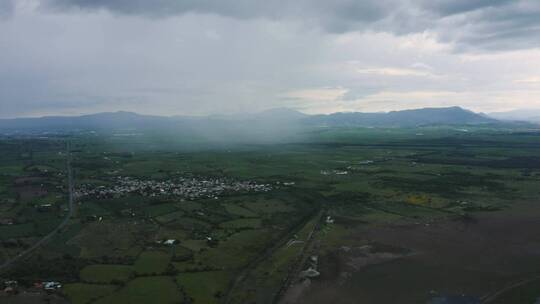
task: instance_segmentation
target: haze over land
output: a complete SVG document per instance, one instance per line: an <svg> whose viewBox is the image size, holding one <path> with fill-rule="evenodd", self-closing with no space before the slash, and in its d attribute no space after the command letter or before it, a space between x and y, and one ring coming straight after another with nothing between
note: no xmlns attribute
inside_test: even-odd
<svg viewBox="0 0 540 304"><path fill-rule="evenodd" d="M540 109L540 2L533 0L459 0L273 1L156 1L4 0L0 4L0 117L89 114L122 110L155 115L203 115L259 112L268 109L285 107L312 114L348 111L374 112L427 107L444 107L458 105L474 111L487 113L521 109Z"/></svg>

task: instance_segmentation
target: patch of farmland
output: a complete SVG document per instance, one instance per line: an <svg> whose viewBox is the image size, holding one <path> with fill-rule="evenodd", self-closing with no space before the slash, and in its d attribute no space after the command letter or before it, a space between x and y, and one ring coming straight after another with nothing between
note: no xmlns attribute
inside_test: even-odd
<svg viewBox="0 0 540 304"><path fill-rule="evenodd" d="M179 207L184 210L189 212L198 210L202 209L202 204L192 201L183 201L178 204Z"/></svg>
<svg viewBox="0 0 540 304"><path fill-rule="evenodd" d="M19 238L33 235L34 233L34 224L32 223L25 223L27 224L9 225L0 226L0 239L4 239Z"/></svg>
<svg viewBox="0 0 540 304"><path fill-rule="evenodd" d="M182 298L182 294L172 278L163 276L159 277L141 277L133 280L126 284L126 286L110 295L95 302L95 304L117 304L121 303L138 304L158 303L161 304L176 304L180 302Z"/></svg>
<svg viewBox="0 0 540 304"><path fill-rule="evenodd" d="M177 209L174 204L170 203L172 204L165 204L151 205L144 208L143 207L143 211L147 214L152 217L154 217L170 213L176 211Z"/></svg>
<svg viewBox="0 0 540 304"><path fill-rule="evenodd" d="M214 271L210 272L182 273L175 278L179 284L187 294L188 297L192 299L194 303L203 303L210 304L219 303L227 288L229 281L231 278L227 272L221 271ZM204 281L204 285L200 283Z"/></svg>
<svg viewBox="0 0 540 304"><path fill-rule="evenodd" d="M137 244L137 237L141 235L141 231L144 227L128 223L108 222L95 222L85 227L79 235L69 241L68 244L75 245L82 248L81 257L90 258L109 256L125 256L131 253L137 254L139 250L132 250L139 247Z"/></svg>
<svg viewBox="0 0 540 304"><path fill-rule="evenodd" d="M198 219L190 217L185 217L181 219L183 220L177 222L178 225L184 229L187 230L202 231L207 230L211 228L211 225L208 223Z"/></svg>
<svg viewBox="0 0 540 304"><path fill-rule="evenodd" d="M224 204L224 206L227 212L231 214L243 217L257 217L258 215L254 212L248 209L238 205L227 203L229 204Z"/></svg>
<svg viewBox="0 0 540 304"><path fill-rule="evenodd" d="M136 273L141 274L158 274L162 273L166 270L171 258L170 254L166 253L162 251L143 251L139 256L134 265L134 269Z"/></svg>
<svg viewBox="0 0 540 304"><path fill-rule="evenodd" d="M268 214L286 212L291 212L295 210L292 206L288 205L284 202L277 200L258 200L258 201L246 203L244 205L245 207L254 212L259 213Z"/></svg>
<svg viewBox="0 0 540 304"><path fill-rule="evenodd" d="M39 185L26 185L24 186L18 186L14 188L14 189L22 200L29 200L37 198L46 196L48 192L45 188Z"/></svg>
<svg viewBox="0 0 540 304"><path fill-rule="evenodd" d="M15 165L11 166L4 166L0 167L0 170L1 174L5 175L18 176L24 174L23 166L20 166Z"/></svg>
<svg viewBox="0 0 540 304"><path fill-rule="evenodd" d="M225 269L236 269L245 265L255 256L261 252L271 239L272 234L268 231L263 229L257 229L255 230L244 230L234 234L224 241L220 241L217 247L205 250L196 255L196 261L214 268Z"/></svg>
<svg viewBox="0 0 540 304"><path fill-rule="evenodd" d="M207 248L207 241L205 240L186 240L181 243L183 247L185 247L189 249L194 252L198 252L202 250L200 249Z"/></svg>
<svg viewBox="0 0 540 304"><path fill-rule="evenodd" d="M261 219L255 218L250 218L246 219L239 219L225 222L221 224L220 223L220 227L227 229L256 229L261 227L262 223Z"/></svg>
<svg viewBox="0 0 540 304"><path fill-rule="evenodd" d="M159 223L164 224L169 223L182 218L185 214L185 212L183 211L177 211L158 216L155 218Z"/></svg>
<svg viewBox="0 0 540 304"><path fill-rule="evenodd" d="M108 295L112 293L118 286L110 285L84 284L85 283L74 283L72 284L67 284L63 286L63 291L66 295L70 302L74 304L85 304L90 303L100 298Z"/></svg>
<svg viewBox="0 0 540 304"><path fill-rule="evenodd" d="M82 269L80 273L80 279L86 282L97 283L109 283L113 281L120 281L125 282L129 279L133 272L132 266L120 265L89 265Z"/></svg>

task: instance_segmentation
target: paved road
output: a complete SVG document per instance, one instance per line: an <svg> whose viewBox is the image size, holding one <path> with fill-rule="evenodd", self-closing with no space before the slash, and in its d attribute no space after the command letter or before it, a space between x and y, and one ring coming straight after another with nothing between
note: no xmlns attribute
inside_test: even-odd
<svg viewBox="0 0 540 304"><path fill-rule="evenodd" d="M63 221L52 231L27 249L11 259L0 265L0 273L4 271L21 259L29 254L49 240L68 224L69 221L73 214L74 194L74 189L73 174L71 164L71 159L70 146L69 141L66 145L67 150L66 155L66 167L68 179L68 192L69 190L68 201L69 209L67 214Z"/></svg>

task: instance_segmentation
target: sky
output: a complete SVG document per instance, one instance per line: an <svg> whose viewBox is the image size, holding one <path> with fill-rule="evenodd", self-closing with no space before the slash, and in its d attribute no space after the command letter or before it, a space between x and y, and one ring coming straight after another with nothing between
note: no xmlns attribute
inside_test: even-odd
<svg viewBox="0 0 540 304"><path fill-rule="evenodd" d="M0 0L0 117L56 115L73 115L122 110L154 115L196 115L246 113L285 107L308 113L327 113L343 111L374 112L426 107L461 106L478 112L496 112L523 108L540 109L540 0L198 0Z"/></svg>

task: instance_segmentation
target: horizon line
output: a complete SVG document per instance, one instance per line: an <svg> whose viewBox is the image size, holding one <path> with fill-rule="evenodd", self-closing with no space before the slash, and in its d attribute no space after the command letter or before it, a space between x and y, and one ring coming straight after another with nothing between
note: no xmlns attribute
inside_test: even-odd
<svg viewBox="0 0 540 304"><path fill-rule="evenodd" d="M286 110L303 114L307 116L325 115L329 115L343 113L357 113L374 114L398 112L419 110L432 109L448 109L457 108L478 114L489 114L504 113L522 110L540 110L540 109L528 109L522 108L507 111L489 112L479 112L457 105L452 106L440 106L426 107L410 108L398 110L378 111L341 111L326 113L317 113L309 114L297 109L286 107L280 107L270 108L255 112L241 112L226 114L187 115L183 114L166 115L148 114L135 111L122 110L93 112L69 115L56 114L33 116L0 117L0 120L29 119L52 118L73 118L96 115L103 114L108 114L127 113L142 116L150 116L166 118L184 117L187 118L206 118L218 116L253 115L260 114L276 110Z"/></svg>

